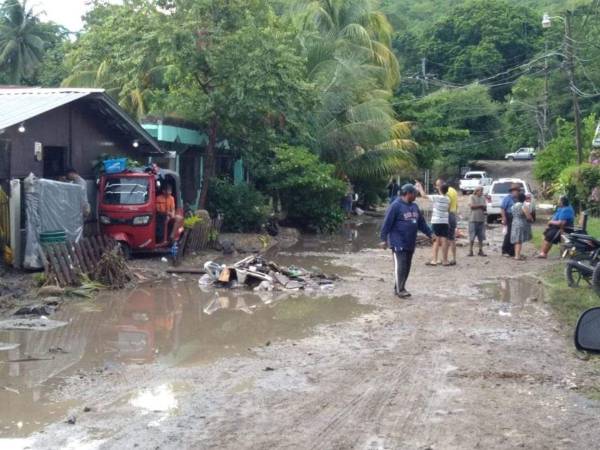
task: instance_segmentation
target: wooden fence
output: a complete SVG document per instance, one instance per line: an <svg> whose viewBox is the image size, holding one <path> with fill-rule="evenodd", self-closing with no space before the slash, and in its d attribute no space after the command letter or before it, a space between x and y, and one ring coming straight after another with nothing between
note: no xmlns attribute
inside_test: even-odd
<svg viewBox="0 0 600 450"><path fill-rule="evenodd" d="M222 218L217 218L196 223L192 228L186 228L181 239L180 250L180 255L182 258L194 252L204 250L210 246L216 239L221 228L222 222Z"/></svg>
<svg viewBox="0 0 600 450"><path fill-rule="evenodd" d="M101 258L104 253L113 249L118 243L112 238L105 236L92 236L94 237L84 238L76 243L44 244L41 251L47 280L55 280L60 286L79 285L81 274L92 274Z"/></svg>

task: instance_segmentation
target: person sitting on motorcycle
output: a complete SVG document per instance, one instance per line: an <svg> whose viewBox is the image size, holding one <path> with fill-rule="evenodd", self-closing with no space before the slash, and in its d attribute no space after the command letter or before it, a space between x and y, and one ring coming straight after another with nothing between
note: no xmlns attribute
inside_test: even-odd
<svg viewBox="0 0 600 450"><path fill-rule="evenodd" d="M537 258L547 258L549 252L553 244L559 244L560 242L562 232L570 230L574 225L575 213L566 196L561 196L559 200L559 204L557 209L543 234L544 236L544 241L540 252Z"/></svg>
<svg viewBox="0 0 600 450"><path fill-rule="evenodd" d="M176 215L175 199L173 195L173 190L171 184L166 184L159 195L156 198L156 207L158 219L158 225L163 225L158 228L158 234L161 239L164 234L164 224L173 223L170 238L170 240L174 240L177 229L181 221L180 217Z"/></svg>

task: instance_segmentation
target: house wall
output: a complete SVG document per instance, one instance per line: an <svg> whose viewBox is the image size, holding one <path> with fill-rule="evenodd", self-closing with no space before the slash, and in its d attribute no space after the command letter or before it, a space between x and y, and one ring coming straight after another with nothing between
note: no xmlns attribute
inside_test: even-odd
<svg viewBox="0 0 600 450"><path fill-rule="evenodd" d="M34 148L35 142L41 142L44 147L63 147L67 149L66 165L74 167L82 177L90 179L94 177L92 162L103 154L126 154L131 145L125 142L115 132L111 130L88 109L81 100L58 108L40 115L25 122L26 130L23 134L18 132L19 125L8 128L2 137L11 141L11 178L24 178L31 172L39 177L43 176L43 161L35 161L34 156Z"/></svg>

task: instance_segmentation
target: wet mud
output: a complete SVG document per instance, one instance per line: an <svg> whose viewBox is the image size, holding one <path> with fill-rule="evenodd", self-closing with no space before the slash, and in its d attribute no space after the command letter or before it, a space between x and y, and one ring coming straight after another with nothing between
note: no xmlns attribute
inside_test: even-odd
<svg viewBox="0 0 600 450"><path fill-rule="evenodd" d="M281 263L342 275L333 292L312 295L200 289L196 278L174 278L117 294L107 294L92 302L72 303L51 316L70 325L50 331L0 330L0 342L20 345L0 352L0 401L12 409L0 412L0 447L24 448L232 448L374 448L593 448L596 442L600 403L583 398L572 389L583 378L589 383L598 376L584 362L574 358L547 306L535 275L548 264L544 261L515 262L500 257L501 227L490 227L489 258L467 258L465 248L459 248L458 267L426 267L430 248L418 248L408 286L414 297L400 302L393 294L391 252L377 251L379 220L365 217L333 236L304 236L292 248L269 250L269 258ZM536 250L527 246L528 256Z"/></svg>

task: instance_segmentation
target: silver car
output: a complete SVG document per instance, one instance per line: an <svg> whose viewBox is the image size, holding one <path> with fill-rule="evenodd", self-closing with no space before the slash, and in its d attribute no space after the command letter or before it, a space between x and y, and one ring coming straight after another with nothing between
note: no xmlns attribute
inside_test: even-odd
<svg viewBox="0 0 600 450"><path fill-rule="evenodd" d="M531 147L526 147L518 149L516 152L505 154L505 159L510 161L519 160L533 160L536 155L535 149Z"/></svg>

